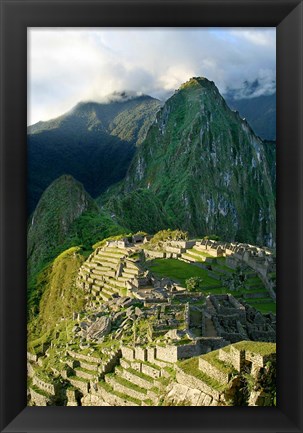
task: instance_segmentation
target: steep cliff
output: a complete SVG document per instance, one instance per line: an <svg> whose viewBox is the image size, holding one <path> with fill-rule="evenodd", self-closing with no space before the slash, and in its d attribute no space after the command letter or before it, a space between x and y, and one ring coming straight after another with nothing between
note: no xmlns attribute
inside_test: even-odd
<svg viewBox="0 0 303 433"><path fill-rule="evenodd" d="M117 220L133 230L146 229L138 216L144 212L148 214L151 207L150 202L154 202L159 211L159 217L154 229L170 227L188 230L191 235L203 235L214 233L227 240L234 240L275 246L275 191L268 159L275 153L266 149L263 141L255 135L247 122L229 108L213 82L203 78L193 78L181 86L159 111L144 141L138 149L124 181L119 187L108 201L108 206L116 214ZM138 196L143 197L138 210ZM136 196L136 203L131 199Z"/></svg>

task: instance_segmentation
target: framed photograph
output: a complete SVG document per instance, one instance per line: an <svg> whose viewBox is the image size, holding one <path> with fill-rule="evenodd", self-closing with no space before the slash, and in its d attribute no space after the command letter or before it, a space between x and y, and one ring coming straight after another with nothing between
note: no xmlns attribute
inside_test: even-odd
<svg viewBox="0 0 303 433"><path fill-rule="evenodd" d="M116 431L193 431L302 432L302 296L301 199L302 177L302 1L188 1L156 2L46 1L41 2L1 0L1 419L1 432Z"/></svg>

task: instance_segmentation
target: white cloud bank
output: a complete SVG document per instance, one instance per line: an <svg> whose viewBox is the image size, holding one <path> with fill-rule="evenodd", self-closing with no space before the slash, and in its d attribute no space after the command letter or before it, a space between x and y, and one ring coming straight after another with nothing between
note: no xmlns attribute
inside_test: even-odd
<svg viewBox="0 0 303 433"><path fill-rule="evenodd" d="M276 35L275 28L249 29L222 28L134 29L129 28L109 29L32 28L28 30L28 124L55 117L65 112L81 100L101 100L107 95L115 91L129 90L147 94L163 100L184 82L193 76L204 76L215 82L222 94L229 88L238 89L240 98L244 81L251 83L258 79L259 86L252 96L271 93L275 90L276 68Z"/></svg>

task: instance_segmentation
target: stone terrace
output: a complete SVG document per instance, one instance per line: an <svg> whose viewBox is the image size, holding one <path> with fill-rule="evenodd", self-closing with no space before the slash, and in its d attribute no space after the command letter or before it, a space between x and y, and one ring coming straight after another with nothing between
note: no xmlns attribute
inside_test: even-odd
<svg viewBox="0 0 303 433"><path fill-rule="evenodd" d="M77 286L87 292L87 296L88 306L92 308L97 308L114 297L119 296L132 295L132 292L137 290L143 284L148 284L148 274L142 270L137 260L131 257L135 254L135 250L128 248L105 247L96 249L83 264L79 271L77 282Z"/></svg>

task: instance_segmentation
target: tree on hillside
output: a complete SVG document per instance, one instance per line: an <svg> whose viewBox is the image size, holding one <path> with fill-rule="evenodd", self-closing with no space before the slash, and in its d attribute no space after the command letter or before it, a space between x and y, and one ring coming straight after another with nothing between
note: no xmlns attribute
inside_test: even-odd
<svg viewBox="0 0 303 433"><path fill-rule="evenodd" d="M185 282L187 290L191 292L196 291L197 291L202 288L202 285L203 279L199 277L192 277L188 279Z"/></svg>

